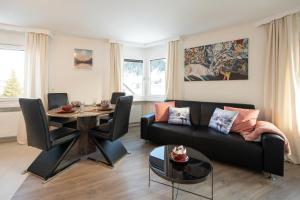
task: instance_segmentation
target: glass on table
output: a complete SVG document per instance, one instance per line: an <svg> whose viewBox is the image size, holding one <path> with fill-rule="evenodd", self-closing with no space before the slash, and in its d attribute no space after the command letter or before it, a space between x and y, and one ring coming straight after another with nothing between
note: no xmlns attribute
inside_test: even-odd
<svg viewBox="0 0 300 200"><path fill-rule="evenodd" d="M85 104L85 102L82 102L80 106L79 111L80 113L84 112Z"/></svg>

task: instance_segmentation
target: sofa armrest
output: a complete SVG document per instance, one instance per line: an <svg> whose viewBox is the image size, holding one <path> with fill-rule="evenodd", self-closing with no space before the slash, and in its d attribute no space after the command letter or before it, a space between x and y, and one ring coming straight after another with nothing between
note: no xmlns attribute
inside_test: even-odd
<svg viewBox="0 0 300 200"><path fill-rule="evenodd" d="M146 114L148 115L144 115L141 119L141 126L140 130L141 138L144 139L149 139L148 134L148 127L151 126L149 125L153 123L155 119L155 115L153 114Z"/></svg>
<svg viewBox="0 0 300 200"><path fill-rule="evenodd" d="M261 138L262 142L264 157L264 171L281 176L285 175L284 174L284 139L280 136L275 134L269 133L264 133Z"/></svg>

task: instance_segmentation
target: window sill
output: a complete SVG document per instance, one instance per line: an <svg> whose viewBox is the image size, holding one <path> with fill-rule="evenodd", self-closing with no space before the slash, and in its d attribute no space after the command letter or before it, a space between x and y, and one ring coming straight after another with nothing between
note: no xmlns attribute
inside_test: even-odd
<svg viewBox="0 0 300 200"><path fill-rule="evenodd" d="M165 100L165 97L163 96L134 96L133 102L161 102Z"/></svg>
<svg viewBox="0 0 300 200"><path fill-rule="evenodd" d="M0 112L5 112L20 111L19 100L19 98L0 98Z"/></svg>
<svg viewBox="0 0 300 200"><path fill-rule="evenodd" d="M17 112L21 111L20 107L0 107L0 113L5 112Z"/></svg>

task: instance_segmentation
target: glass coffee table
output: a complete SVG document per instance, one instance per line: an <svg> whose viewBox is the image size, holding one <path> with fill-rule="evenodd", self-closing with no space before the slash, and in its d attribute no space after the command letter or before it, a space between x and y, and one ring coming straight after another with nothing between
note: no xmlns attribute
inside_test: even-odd
<svg viewBox="0 0 300 200"><path fill-rule="evenodd" d="M149 188L150 186L150 182L155 182L172 188L172 200L177 199L178 191L182 191L208 199L213 199L213 167L211 161L204 155L200 152L192 148L186 147L187 151L187 155L189 156L189 160L185 163L178 163L170 160L170 154L175 146L179 145L164 145L156 148L150 152L149 159ZM200 183L204 181L208 178L211 173L211 196L206 196L196 193L174 186L174 183L181 184L195 184ZM167 184L151 179L151 170L157 175L163 179L171 182L171 185ZM177 191L175 195L175 190Z"/></svg>

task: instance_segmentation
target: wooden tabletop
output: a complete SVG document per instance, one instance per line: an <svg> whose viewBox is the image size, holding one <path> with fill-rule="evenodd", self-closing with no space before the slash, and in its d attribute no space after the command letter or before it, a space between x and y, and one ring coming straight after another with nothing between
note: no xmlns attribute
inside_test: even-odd
<svg viewBox="0 0 300 200"><path fill-rule="evenodd" d="M71 118L85 117L100 116L106 115L110 113L114 112L114 106L111 106L109 110L104 110L97 106L85 106L82 111L80 108L72 108L76 111L69 113L60 113L61 108L53 109L48 111L47 114L48 116L52 117Z"/></svg>

